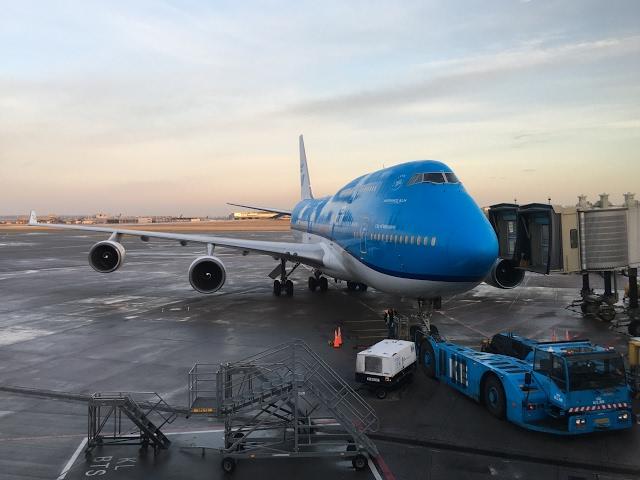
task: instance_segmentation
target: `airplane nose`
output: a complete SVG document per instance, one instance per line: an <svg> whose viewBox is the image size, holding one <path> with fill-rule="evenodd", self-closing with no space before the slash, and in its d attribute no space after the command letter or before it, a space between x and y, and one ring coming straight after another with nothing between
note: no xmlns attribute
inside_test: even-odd
<svg viewBox="0 0 640 480"><path fill-rule="evenodd" d="M464 225L455 230L450 238L448 249L449 258L452 263L451 268L455 271L458 276L484 278L489 272L498 254L498 245L496 236L490 224L486 221L473 225Z"/></svg>

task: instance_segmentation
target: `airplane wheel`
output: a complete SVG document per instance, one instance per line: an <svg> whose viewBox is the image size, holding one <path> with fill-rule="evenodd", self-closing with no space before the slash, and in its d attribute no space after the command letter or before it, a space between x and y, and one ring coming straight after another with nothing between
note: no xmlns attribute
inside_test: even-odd
<svg viewBox="0 0 640 480"><path fill-rule="evenodd" d="M319 279L319 283L320 291L322 292L326 292L328 288L328 281L326 277L322 277Z"/></svg>
<svg viewBox="0 0 640 480"><path fill-rule="evenodd" d="M282 285L280 281L279 280L275 280L273 284L273 294L276 296L280 296L281 294L282 289Z"/></svg>
<svg viewBox="0 0 640 480"><path fill-rule="evenodd" d="M285 289L286 295L290 297L293 296L294 286L292 281L291 280L287 280L285 283Z"/></svg>
<svg viewBox="0 0 640 480"><path fill-rule="evenodd" d="M502 419L505 417L506 409L506 400L504 390L501 382L495 375L490 375L484 383L483 390L483 401L488 411L497 418Z"/></svg>
<svg viewBox="0 0 640 480"><path fill-rule="evenodd" d="M318 282L316 278L312 276L311 275L308 279L308 287L310 291L314 292L318 286Z"/></svg>
<svg viewBox="0 0 640 480"><path fill-rule="evenodd" d="M347 282L347 289L350 291L355 291L357 287L358 284L354 282L348 281Z"/></svg>

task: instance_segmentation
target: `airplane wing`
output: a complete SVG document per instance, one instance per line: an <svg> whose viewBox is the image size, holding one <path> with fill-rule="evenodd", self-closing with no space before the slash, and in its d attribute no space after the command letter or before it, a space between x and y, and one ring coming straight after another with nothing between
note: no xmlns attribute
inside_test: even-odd
<svg viewBox="0 0 640 480"><path fill-rule="evenodd" d="M28 225L39 227L109 233L116 238L122 235L138 236L145 241L151 238L156 238L177 241L184 245L188 243L199 243L207 245L218 246L239 250L244 254L251 252L272 256L276 259L283 259L294 262L298 262L316 267L323 267L324 249L318 244L308 244L288 242L249 240L208 235L156 232L140 230L127 229L116 227L103 227L83 225L51 224L38 223L35 212L31 211Z"/></svg>
<svg viewBox="0 0 640 480"><path fill-rule="evenodd" d="M284 216L290 216L292 212L289 210L279 209L275 208L263 207L248 205L239 204L231 203L227 202L228 205L237 206L254 210L262 211L267 212L274 213L277 215L273 218L278 218Z"/></svg>

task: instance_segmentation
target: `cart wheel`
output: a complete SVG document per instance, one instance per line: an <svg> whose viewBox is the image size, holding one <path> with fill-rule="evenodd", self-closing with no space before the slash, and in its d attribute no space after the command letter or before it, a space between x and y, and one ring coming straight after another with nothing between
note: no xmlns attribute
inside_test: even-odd
<svg viewBox="0 0 640 480"><path fill-rule="evenodd" d="M615 317L616 313L614 308L610 305L602 305L598 314L599 317L602 321L607 322L611 322Z"/></svg>
<svg viewBox="0 0 640 480"><path fill-rule="evenodd" d="M359 454L352 459L352 464L355 470L360 471L366 468L368 464L367 458L363 455Z"/></svg>
<svg viewBox="0 0 640 480"><path fill-rule="evenodd" d="M502 419L505 417L506 409L506 402L504 390L501 382L495 375L490 375L484 383L483 392L483 401L488 411L497 418Z"/></svg>
<svg viewBox="0 0 640 480"><path fill-rule="evenodd" d="M436 363L435 354L433 348L431 344L428 339L423 339L420 345L420 363L422 366L422 370L428 377L432 378L436 378L436 374L435 361Z"/></svg>
<svg viewBox="0 0 640 480"><path fill-rule="evenodd" d="M376 389L375 394L378 399L385 399L387 396L387 390L384 388L381 387Z"/></svg>
<svg viewBox="0 0 640 480"><path fill-rule="evenodd" d="M222 461L221 465L224 472L229 474L233 473L236 467L236 462L233 458L229 457L225 457Z"/></svg>

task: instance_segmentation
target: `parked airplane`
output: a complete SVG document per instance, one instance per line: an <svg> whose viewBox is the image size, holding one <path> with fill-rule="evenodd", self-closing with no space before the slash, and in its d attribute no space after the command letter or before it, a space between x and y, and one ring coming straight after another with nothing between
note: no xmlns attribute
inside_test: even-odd
<svg viewBox="0 0 640 480"><path fill-rule="evenodd" d="M353 180L332 196L315 199L312 194L303 139L299 136L300 158L301 200L291 211L280 209L240 205L291 217L291 228L297 242L248 240L207 235L167 233L109 227L38 223L35 212L31 212L29 225L109 233L109 239L97 243L89 250L89 263L97 271L103 273L113 272L123 264L125 251L120 239L125 235L139 236L144 242L152 238L175 240L181 243L200 243L206 246L207 254L195 259L188 269L188 277L193 289L206 294L216 292L225 284L226 272L223 262L213 254L215 246L239 250L244 254L257 253L271 256L281 262L271 273L274 295L293 295L294 285L289 276L301 263L312 268L314 274L308 278L308 289L326 291L328 287L327 277L346 281L349 290L366 290L368 285L382 291L429 301L471 289L484 280L499 288L513 288L523 280L524 272L513 268L509 262L499 259L496 235L490 223L449 167L438 161L429 160L408 162L371 173Z"/></svg>

